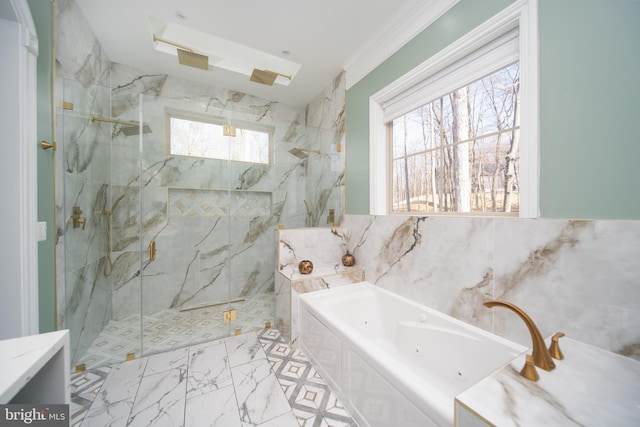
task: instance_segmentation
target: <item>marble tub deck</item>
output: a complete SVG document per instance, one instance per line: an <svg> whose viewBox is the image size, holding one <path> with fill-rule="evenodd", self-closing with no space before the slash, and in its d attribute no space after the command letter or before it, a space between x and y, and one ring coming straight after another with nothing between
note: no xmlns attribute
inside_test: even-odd
<svg viewBox="0 0 640 427"><path fill-rule="evenodd" d="M157 426L284 427L357 426L335 395L318 374L302 352L288 347L276 329L264 329L257 331L160 353L108 367L99 368L75 375L71 379L72 404L70 409L72 426Z"/></svg>

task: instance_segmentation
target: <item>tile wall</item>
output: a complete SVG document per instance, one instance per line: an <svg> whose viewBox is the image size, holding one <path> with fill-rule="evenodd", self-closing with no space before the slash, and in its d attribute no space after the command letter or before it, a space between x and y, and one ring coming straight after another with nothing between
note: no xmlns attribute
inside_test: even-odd
<svg viewBox="0 0 640 427"><path fill-rule="evenodd" d="M573 338L636 359L640 358L640 263L640 221L480 218L456 218L347 215L343 224L350 236L348 247L365 271L366 280L447 314L531 347L528 329L515 314L506 310L494 309L495 315L481 304L488 299L502 299L518 305L531 316L545 337L560 331Z"/></svg>

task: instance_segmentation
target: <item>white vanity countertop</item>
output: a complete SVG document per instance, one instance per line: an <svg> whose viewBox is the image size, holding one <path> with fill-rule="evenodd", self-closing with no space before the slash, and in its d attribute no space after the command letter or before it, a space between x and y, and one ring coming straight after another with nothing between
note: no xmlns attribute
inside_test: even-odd
<svg viewBox="0 0 640 427"><path fill-rule="evenodd" d="M54 355L69 342L68 330L63 330L47 333L4 340L0 341L0 403L8 403Z"/></svg>
<svg viewBox="0 0 640 427"><path fill-rule="evenodd" d="M596 426L640 426L640 362L569 338L560 338L560 348L564 356L564 360L554 360L556 368L549 372L536 368L540 378L537 382L528 380L518 374L524 365L525 355L520 356L513 362L489 377L479 382L458 396L455 400L490 423L500 426L545 426L573 425Z"/></svg>

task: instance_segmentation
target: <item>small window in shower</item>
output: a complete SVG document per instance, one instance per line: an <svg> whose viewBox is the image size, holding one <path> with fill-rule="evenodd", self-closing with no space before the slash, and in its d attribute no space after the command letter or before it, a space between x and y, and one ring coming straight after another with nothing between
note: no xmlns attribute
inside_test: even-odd
<svg viewBox="0 0 640 427"><path fill-rule="evenodd" d="M167 112L167 125L169 138L169 150L171 155L185 156L266 164L270 163L270 149L272 130L266 127L245 122L229 125L222 117L193 115L186 113Z"/></svg>

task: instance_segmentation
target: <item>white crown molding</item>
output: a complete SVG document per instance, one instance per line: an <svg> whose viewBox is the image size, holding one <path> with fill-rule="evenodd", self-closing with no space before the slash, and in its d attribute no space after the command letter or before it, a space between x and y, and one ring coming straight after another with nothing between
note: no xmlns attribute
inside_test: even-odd
<svg viewBox="0 0 640 427"><path fill-rule="evenodd" d="M359 81L437 19L460 0L412 0L407 2L390 18L385 26L381 28L376 37L374 37L361 49L343 65L346 75L346 88L348 89Z"/></svg>

